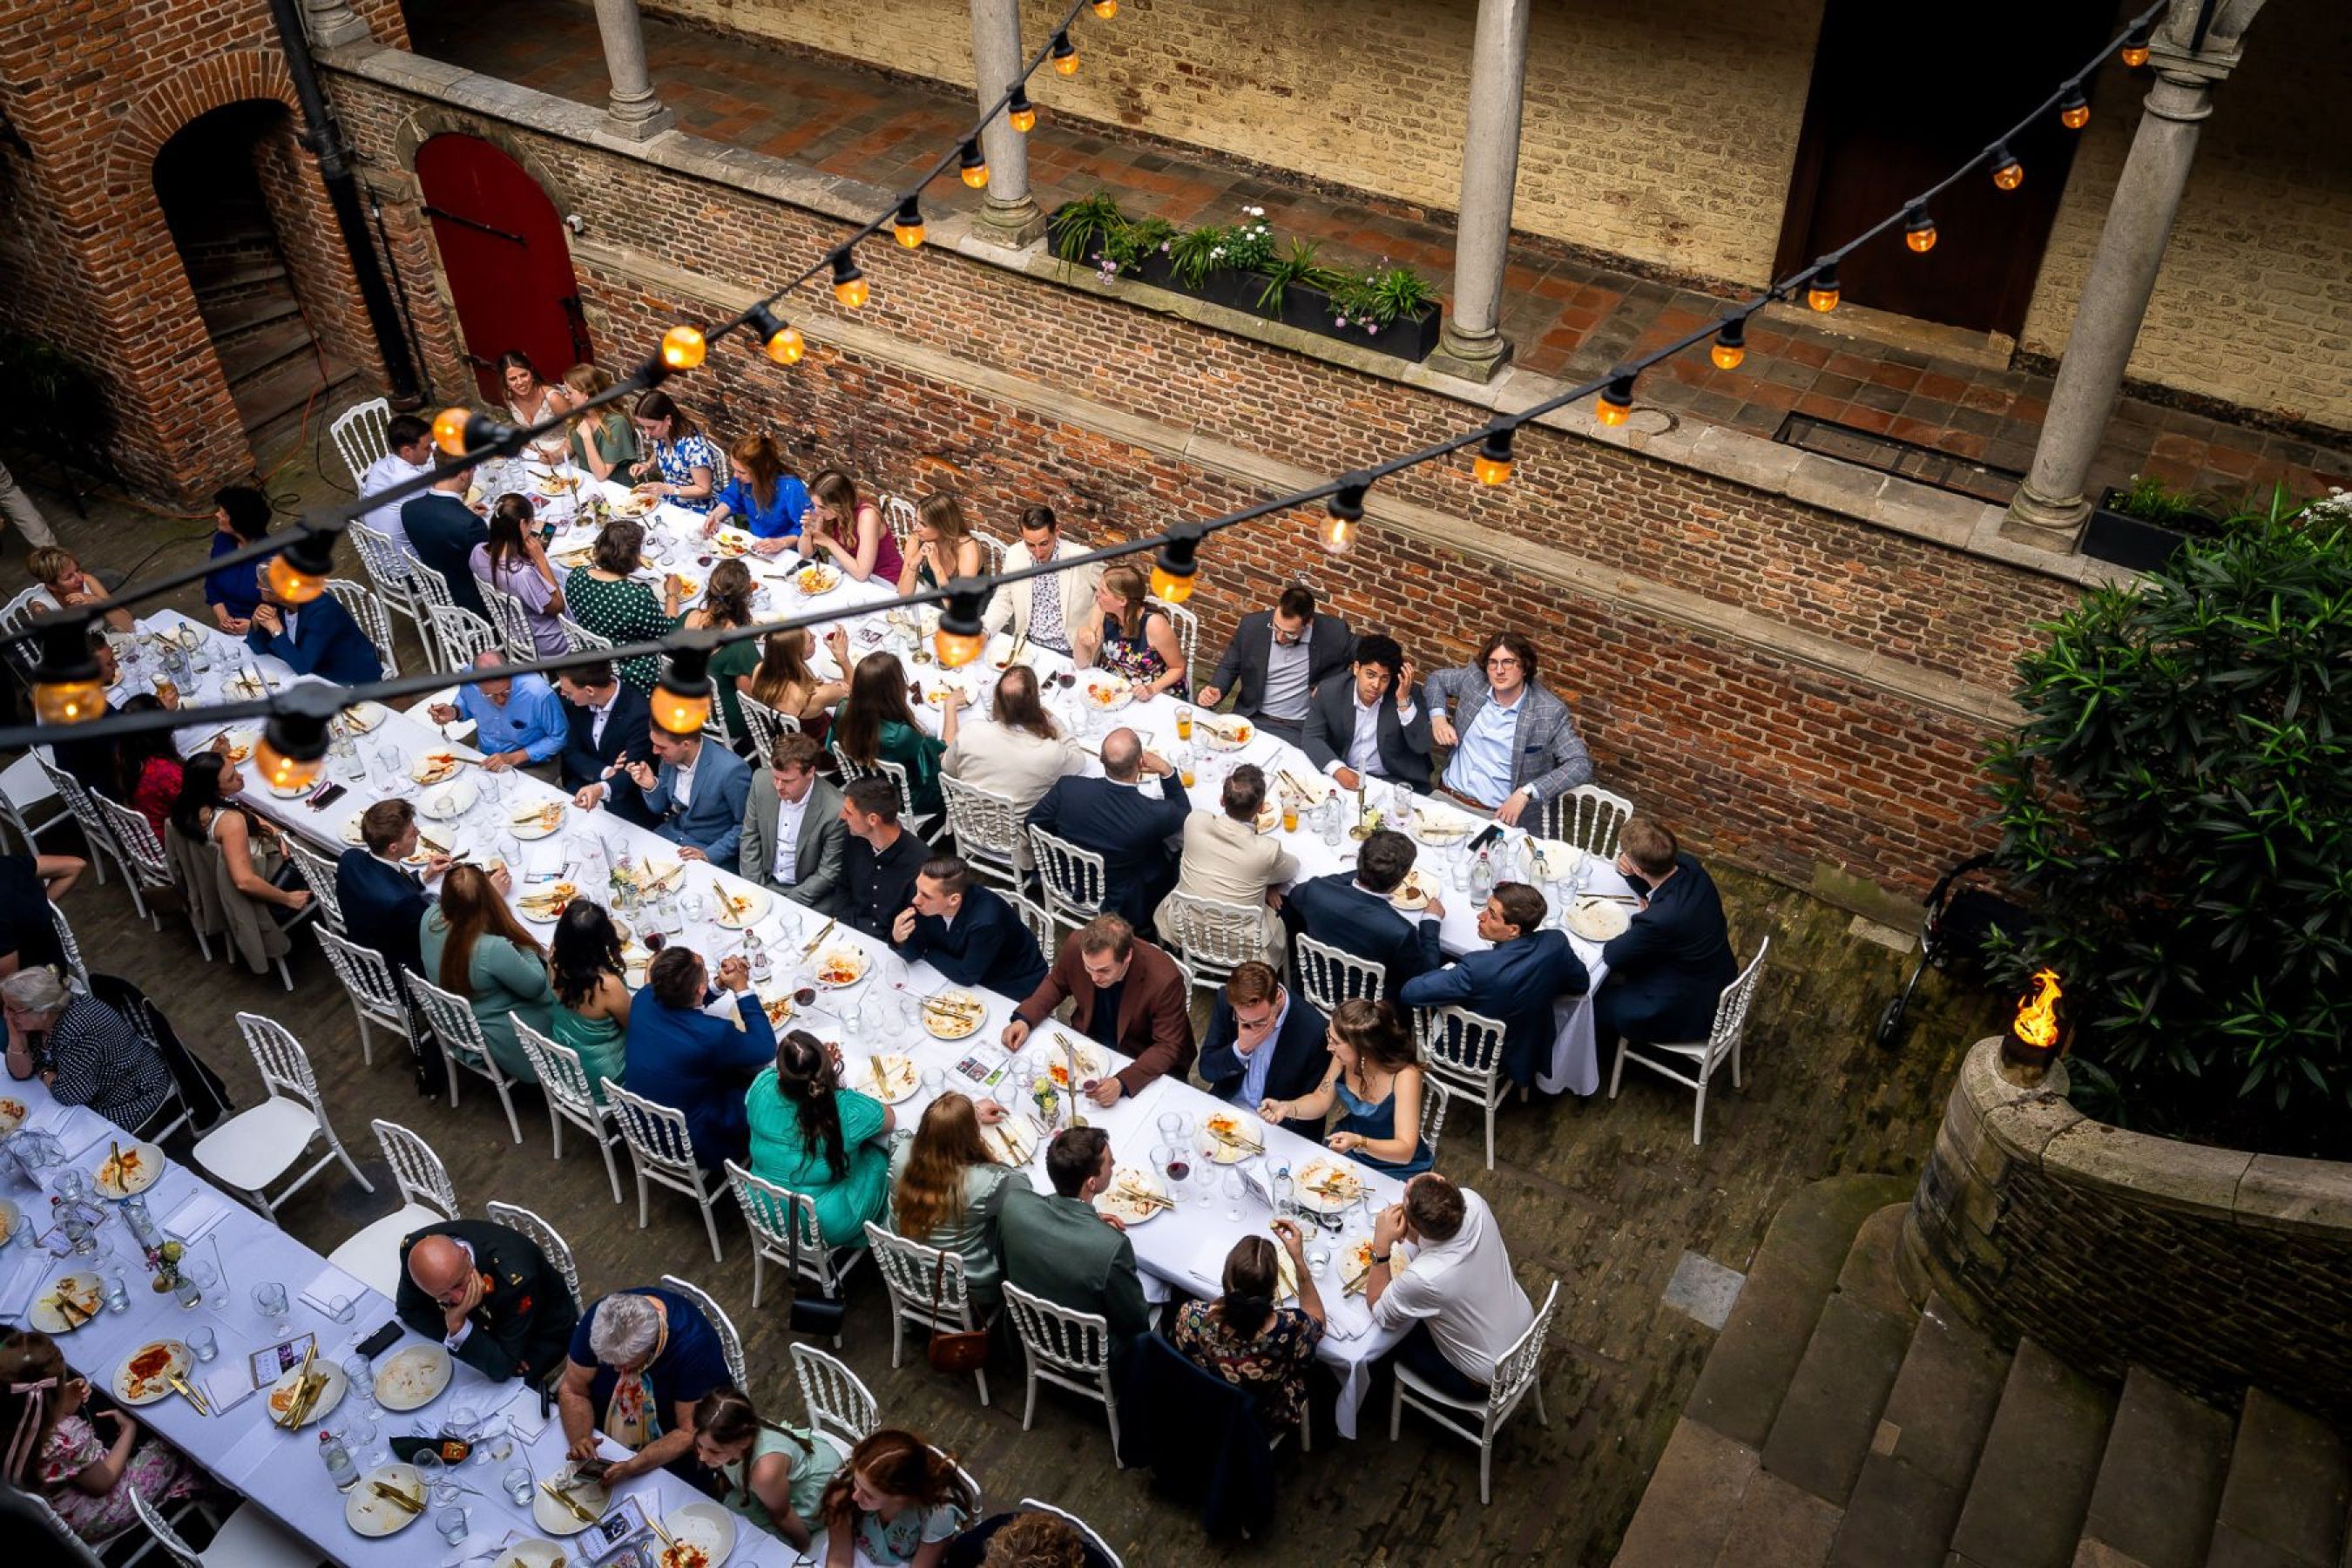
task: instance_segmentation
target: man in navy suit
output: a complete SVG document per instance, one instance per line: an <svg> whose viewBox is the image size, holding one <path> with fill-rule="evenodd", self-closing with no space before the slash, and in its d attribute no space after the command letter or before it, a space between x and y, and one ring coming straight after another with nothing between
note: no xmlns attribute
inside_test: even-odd
<svg viewBox="0 0 2352 1568"><path fill-rule="evenodd" d="M681 734L656 725L649 730L649 745L659 770L646 761L632 760L626 769L659 836L681 846L681 858L704 859L730 872L737 870L741 826L751 784L750 765L725 747L709 743L699 731Z"/></svg>
<svg viewBox="0 0 2352 1568"><path fill-rule="evenodd" d="M1313 591L1301 583L1286 584L1274 608L1242 616L1209 681L1196 695L1201 707L1214 709L1228 690L1236 694L1235 710L1296 743L1308 718L1310 694L1347 669L1356 639L1343 618L1318 611Z"/></svg>
<svg viewBox="0 0 2352 1568"><path fill-rule="evenodd" d="M1104 858L1105 910L1121 915L1130 926L1140 930L1179 878L1182 823L1192 805L1168 762L1144 750L1135 731L1121 727L1105 737L1100 752L1104 779L1068 775L1059 778L1026 816L1026 823ZM1154 800L1138 787L1145 773L1162 780L1160 798Z"/></svg>
<svg viewBox="0 0 2352 1568"><path fill-rule="evenodd" d="M446 583L453 602L496 626L499 624L491 618L470 567L469 553L475 545L488 542L487 523L467 507L463 499L474 470L463 469L443 477L428 490L404 502L400 519L412 553L424 568L436 572Z"/></svg>
<svg viewBox="0 0 2352 1568"><path fill-rule="evenodd" d="M254 651L277 656L299 674L310 674L345 687L380 680L383 668L375 647L342 605L328 594L298 606L270 588L265 567L257 573L260 603L254 612L245 641Z"/></svg>
<svg viewBox="0 0 2352 1568"><path fill-rule="evenodd" d="M421 974L420 921L434 900L427 889L451 865L450 856L431 854L420 869L402 864L416 848L419 837L412 803L393 798L376 803L361 814L359 827L364 847L347 848L337 860L336 889L346 929L396 965Z"/></svg>
<svg viewBox="0 0 2352 1568"><path fill-rule="evenodd" d="M1412 668L1394 638L1376 634L1357 638L1350 679L1325 680L1313 693L1301 743L1310 761L1349 790L1358 789L1367 777L1400 781L1426 791L1430 778L1431 720Z"/></svg>
<svg viewBox="0 0 2352 1568"><path fill-rule="evenodd" d="M1681 852L1672 831L1643 816L1629 816L1620 829L1617 867L1647 898L1625 931L1603 946L1607 973L1594 999L1596 1040L1604 1051L1621 1038L1654 1043L1703 1042L1711 1031L1721 992L1738 974L1719 893L1695 857Z"/></svg>
<svg viewBox="0 0 2352 1568"><path fill-rule="evenodd" d="M1384 994L1394 996L1407 981L1441 964L1438 932L1444 905L1433 893L1417 918L1398 910L1391 899L1413 864L1416 853L1412 841L1402 832L1380 828L1364 841L1354 878L1337 873L1298 883L1285 897L1284 913L1306 935L1385 967Z"/></svg>
<svg viewBox="0 0 2352 1568"><path fill-rule="evenodd" d="M624 764L651 758L649 700L642 691L620 680L610 659L574 666L557 674L556 689L567 704L568 732L560 768L562 785L574 792L574 804L584 811L603 804L622 819L650 827L654 823Z"/></svg>
<svg viewBox="0 0 2352 1568"><path fill-rule="evenodd" d="M1494 946L1465 954L1454 964L1416 977L1399 989L1398 999L1410 1007L1456 1005L1506 1025L1502 1064L1512 1084L1524 1089L1531 1083L1557 1033L1552 1004L1558 996L1582 994L1590 985L1589 974L1562 931L1540 929L1548 909L1541 892L1525 883L1499 882L1478 916L1478 934Z"/></svg>
<svg viewBox="0 0 2352 1568"><path fill-rule="evenodd" d="M1319 1087L1329 1066L1326 1020L1311 1005L1289 993L1272 966L1255 960L1236 965L1217 998L1198 1060L1200 1073L1212 1094L1254 1113L1266 1099L1297 1100L1311 1094Z"/></svg>
<svg viewBox="0 0 2352 1568"><path fill-rule="evenodd" d="M1003 896L976 881L968 864L958 857L943 856L929 859L919 871L909 905L897 915L889 934L895 951L910 963L926 960L956 984L982 987L1007 996L1026 997L1044 982L1048 968L1034 936Z"/></svg>

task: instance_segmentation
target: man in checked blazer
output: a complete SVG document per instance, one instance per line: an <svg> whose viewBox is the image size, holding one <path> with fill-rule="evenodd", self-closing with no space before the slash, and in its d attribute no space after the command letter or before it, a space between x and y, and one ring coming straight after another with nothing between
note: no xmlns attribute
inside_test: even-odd
<svg viewBox="0 0 2352 1568"><path fill-rule="evenodd" d="M1538 682L1538 658L1531 641L1514 632L1496 632L1488 638L1475 665L1434 672L1424 682L1433 741L1454 749L1440 782L1446 794L1493 814L1501 823L1517 825L1527 809L1592 781L1592 763L1565 700Z"/></svg>

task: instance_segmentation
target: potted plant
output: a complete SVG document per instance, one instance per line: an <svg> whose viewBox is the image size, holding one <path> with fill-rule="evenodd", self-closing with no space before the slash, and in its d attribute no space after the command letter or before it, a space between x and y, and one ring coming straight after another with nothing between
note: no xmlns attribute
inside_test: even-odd
<svg viewBox="0 0 2352 1568"><path fill-rule="evenodd" d="M2144 572L2161 571L2188 537L2217 538L2222 531L2209 497L2170 486L2158 479L2134 474L2126 487L2106 489L2093 511L2084 533L2083 550L2090 556Z"/></svg>
<svg viewBox="0 0 2352 1568"><path fill-rule="evenodd" d="M1385 262L1359 273L1341 276L1328 292L1334 335L1355 334L1372 346L1417 363L1434 350L1438 340L1441 313L1434 287L1414 268Z"/></svg>

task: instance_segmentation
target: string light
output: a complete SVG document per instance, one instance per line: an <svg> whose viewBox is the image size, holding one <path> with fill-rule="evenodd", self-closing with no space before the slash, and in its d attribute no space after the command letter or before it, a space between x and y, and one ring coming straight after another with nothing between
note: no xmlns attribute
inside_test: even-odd
<svg viewBox="0 0 2352 1568"><path fill-rule="evenodd" d="M1832 263L1821 268L1809 284L1806 296L1807 305L1816 312L1827 313L1835 310L1841 300L1841 289L1835 267Z"/></svg>
<svg viewBox="0 0 2352 1568"><path fill-rule="evenodd" d="M677 735L698 732L710 719L713 687L708 674L709 652L688 646L668 653L652 695L653 722Z"/></svg>
<svg viewBox="0 0 2352 1568"><path fill-rule="evenodd" d="M512 428L478 411L458 406L445 409L433 420L433 438L439 451L455 458L499 444L515 435Z"/></svg>
<svg viewBox="0 0 2352 1568"><path fill-rule="evenodd" d="M1092 0L1092 8L1096 16L1100 19L1108 20L1116 17L1118 8L1118 0Z"/></svg>
<svg viewBox="0 0 2352 1568"><path fill-rule="evenodd" d="M1710 357L1716 368L1725 371L1736 370L1743 362L1747 352L1744 341L1744 318L1735 318L1724 323L1710 352Z"/></svg>
<svg viewBox="0 0 2352 1568"><path fill-rule="evenodd" d="M773 362L787 366L797 363L804 354L805 343L802 334L786 321L776 316L763 304L751 310L749 321L766 355Z"/></svg>
<svg viewBox="0 0 2352 1568"><path fill-rule="evenodd" d="M836 300L845 307L853 310L862 308L869 299L869 287L849 247L845 247L834 254L832 289Z"/></svg>
<svg viewBox="0 0 2352 1568"><path fill-rule="evenodd" d="M1370 481L1359 475L1351 475L1342 482L1339 490L1326 500L1326 516L1319 525L1318 542L1325 552L1337 556L1353 551Z"/></svg>
<svg viewBox="0 0 2352 1568"><path fill-rule="evenodd" d="M699 366L707 356L708 345L703 333L693 325L681 324L671 327L663 336L659 354L664 364L671 370L689 370Z"/></svg>
<svg viewBox="0 0 2352 1568"><path fill-rule="evenodd" d="M1937 237L1937 226L1923 206L1915 205L1907 209L1908 216L1905 227L1906 245L1915 253L1925 254L1934 249Z"/></svg>
<svg viewBox="0 0 2352 1568"><path fill-rule="evenodd" d="M1036 122L1036 111L1028 100L1024 88L1016 84L1012 89L1007 105L1007 121L1016 132L1026 133L1033 130Z"/></svg>
<svg viewBox="0 0 2352 1568"><path fill-rule="evenodd" d="M1633 405L1635 379L1633 374L1619 374L1612 376L1606 388L1601 393L1595 407L1595 417L1601 426L1612 427L1622 426L1629 418Z"/></svg>
<svg viewBox="0 0 2352 1568"><path fill-rule="evenodd" d="M254 752L254 760L264 783L273 788L289 792L308 787L319 779L329 746L330 733L327 718L303 712L283 711L271 713Z"/></svg>
<svg viewBox="0 0 2352 1568"><path fill-rule="evenodd" d="M107 710L106 685L90 647L86 628L78 622L57 622L43 627L40 633L41 656L33 675L33 708L40 723L57 725L82 723L98 717Z"/></svg>
<svg viewBox="0 0 2352 1568"><path fill-rule="evenodd" d="M950 596L933 636L933 652L943 668L960 668L974 662L984 650L987 636L981 617L989 589L977 579L959 576L950 584Z"/></svg>
<svg viewBox="0 0 2352 1568"><path fill-rule="evenodd" d="M297 606L315 601L323 592L334 568L333 535L312 533L297 537L285 550L268 560L264 574L270 593Z"/></svg>
<svg viewBox="0 0 2352 1568"><path fill-rule="evenodd" d="M1507 482L1511 475L1513 464L1512 446L1515 426L1500 426L1489 429L1473 460L1473 474L1478 483L1487 486L1500 486Z"/></svg>
<svg viewBox="0 0 2352 1568"><path fill-rule="evenodd" d="M1066 32L1054 35L1051 55L1053 68L1063 77L1073 77L1079 69L1079 58Z"/></svg>
<svg viewBox="0 0 2352 1568"><path fill-rule="evenodd" d="M962 145L960 155L961 178L967 186L975 189L986 187L989 178L988 167L977 140L968 140Z"/></svg>
<svg viewBox="0 0 2352 1568"><path fill-rule="evenodd" d="M912 250L922 246L925 234L925 226L917 197L910 195L901 204L894 218L892 226L895 238L901 247Z"/></svg>
<svg viewBox="0 0 2352 1568"><path fill-rule="evenodd" d="M2081 130L2090 120L2090 108L2079 81L2069 81L2059 104L2059 117L2062 124L2069 130Z"/></svg>
<svg viewBox="0 0 2352 1568"><path fill-rule="evenodd" d="M1168 531L1150 573L1150 593L1170 604L1181 604L1192 597L1197 584L1197 551L1202 534L1196 524L1178 524Z"/></svg>
<svg viewBox="0 0 2352 1568"><path fill-rule="evenodd" d="M2013 191L2022 184L2025 173L2021 163L2011 152L2005 144L1996 145L1991 157L1991 178L1996 186L2002 191Z"/></svg>
<svg viewBox="0 0 2352 1568"><path fill-rule="evenodd" d="M2135 25L2128 32L2119 52L2120 60L2127 68L2136 69L2145 65L2150 57L2150 30L2145 23Z"/></svg>

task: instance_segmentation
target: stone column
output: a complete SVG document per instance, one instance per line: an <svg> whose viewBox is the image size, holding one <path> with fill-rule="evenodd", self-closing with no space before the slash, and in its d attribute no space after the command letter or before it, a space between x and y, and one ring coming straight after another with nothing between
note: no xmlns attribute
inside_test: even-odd
<svg viewBox="0 0 2352 1568"><path fill-rule="evenodd" d="M2011 539L2064 553L2077 549L2093 505L2086 492L2088 474L2114 408L2189 177L2202 121L2211 113L2211 89L2238 61L2238 35L2263 0L2229 0L2201 37L2194 32L2195 5L2177 5L2153 45L2155 77L2084 285L2029 473L2009 509L2001 531Z"/></svg>
<svg viewBox="0 0 2352 1568"><path fill-rule="evenodd" d="M631 139L645 140L674 127L675 111L660 103L648 76L637 0L594 0L597 23L611 80L608 111L612 128Z"/></svg>
<svg viewBox="0 0 2352 1568"><path fill-rule="evenodd" d="M370 40L372 35L366 24L352 8L346 0L304 0L303 17L305 29L314 47L325 48Z"/></svg>
<svg viewBox="0 0 2352 1568"><path fill-rule="evenodd" d="M1013 129L1005 115L999 114L983 129L980 142L990 173L977 235L1012 248L1023 247L1044 232L1045 218L1030 192L1025 134ZM970 0L977 101L982 108L994 103L1012 86L1023 64L1019 0Z"/></svg>
<svg viewBox="0 0 2352 1568"><path fill-rule="evenodd" d="M1519 151L1527 38L1532 0L1480 0L1475 33L1460 190L1452 309L1443 326L1440 344L1427 363L1450 374L1486 382L1497 374L1511 353L1511 344L1500 334L1498 321Z"/></svg>

